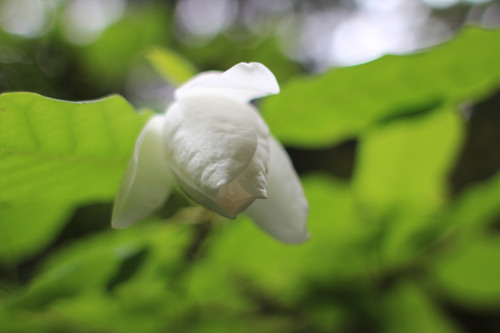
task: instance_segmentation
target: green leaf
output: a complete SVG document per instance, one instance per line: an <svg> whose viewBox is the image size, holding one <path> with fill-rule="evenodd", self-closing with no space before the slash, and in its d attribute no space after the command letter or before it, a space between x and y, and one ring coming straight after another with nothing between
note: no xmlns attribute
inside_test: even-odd
<svg viewBox="0 0 500 333"><path fill-rule="evenodd" d="M118 270L121 263L143 249L145 245L144 239L131 237L131 230L127 232L116 232L112 231L71 243L54 254L47 260L28 288L15 303L24 307L34 308L44 306L57 299L65 297L73 297L82 292L87 292L91 290L104 290L108 283L112 281L113 276Z"/></svg>
<svg viewBox="0 0 500 333"><path fill-rule="evenodd" d="M458 236L461 238L474 239L488 234L493 226L491 224L496 218L500 217L500 171L497 174L486 181L475 185L465 191L453 204L445 213L444 218L448 225L457 229L459 233Z"/></svg>
<svg viewBox="0 0 500 333"><path fill-rule="evenodd" d="M77 327L82 332L106 332L123 333L146 332L161 332L165 330L167 319L155 317L152 313L142 312L136 313L127 311L127 304L118 299L100 291L91 290L82 293L76 297L63 299L57 302L53 307L54 310L64 322L71 323L71 327ZM137 296L142 298L142 293L147 292L150 286L144 286ZM163 291L156 287L157 297L161 297ZM165 302L158 305L168 309L169 304Z"/></svg>
<svg viewBox="0 0 500 333"><path fill-rule="evenodd" d="M353 67L335 69L323 75L296 79L283 87L281 94L263 100L263 109L265 117L273 133L281 140L291 145L313 147L327 146L354 137L368 127L382 120L399 115L415 113L432 108L437 104L446 101L457 103L479 99L498 87L500 72L498 61L500 57L500 31L487 31L469 27L451 41L430 50L405 56L387 56L373 62Z"/></svg>
<svg viewBox="0 0 500 333"><path fill-rule="evenodd" d="M458 113L446 106L429 112L391 122L368 131L362 136L358 154L358 159L354 177L354 183L357 199L364 217L381 227L383 240L379 240L383 255L389 259L399 261L422 245L417 243L416 233L421 231L434 221L429 218L446 202L447 187L447 176L454 162L462 140L463 130L463 122Z"/></svg>
<svg viewBox="0 0 500 333"><path fill-rule="evenodd" d="M397 210L403 210L412 213L417 212L428 213L446 200L446 176L453 164L462 140L463 132L463 122L459 114L452 109L446 107L416 116L394 121L366 132L362 137L358 153L354 181L357 197L364 206L364 212L370 217L377 219L385 217Z"/></svg>
<svg viewBox="0 0 500 333"><path fill-rule="evenodd" d="M130 156L136 138L148 115L137 115L132 107L121 97L115 96L96 101L74 103L51 99L29 93L9 93L0 96L0 202L23 202L52 201L77 202L107 200L113 198Z"/></svg>
<svg viewBox="0 0 500 333"><path fill-rule="evenodd" d="M247 37L239 40L229 37L225 34L220 34L207 44L201 45L180 45L181 48L179 53L191 60L199 68L203 70L219 70L224 71L242 61L254 61L264 63L276 76L280 82L284 82L291 77L293 77L302 71L299 65L284 54L282 50L280 42L274 37L265 37L261 36Z"/></svg>
<svg viewBox="0 0 500 333"><path fill-rule="evenodd" d="M146 54L147 58L156 70L163 78L167 82L177 86L183 83L196 74L196 72L192 64L178 54L171 50L166 49L164 48L156 47L149 50Z"/></svg>
<svg viewBox="0 0 500 333"><path fill-rule="evenodd" d="M446 253L435 259L432 268L432 275L433 281L449 298L467 305L480 307L487 306L500 305L500 267L498 264L498 259L500 255L500 239L496 238L487 238L479 239L475 242L463 246L459 246L452 251Z"/></svg>
<svg viewBox="0 0 500 333"><path fill-rule="evenodd" d="M65 332L72 332L74 327L72 327L65 322L58 320L57 316L49 313L43 312L17 311L9 307L4 306L0 303L0 328L2 332L17 333L33 332L42 333Z"/></svg>
<svg viewBox="0 0 500 333"><path fill-rule="evenodd" d="M496 231L498 220L500 216L500 172L495 176L464 191L442 215L442 221L443 229L447 229L446 237L442 238L440 245L446 250L434 257L430 265L431 279L442 292L449 298L465 305L480 308L500 305L500 270L497 263L500 252L500 240Z"/></svg>
<svg viewBox="0 0 500 333"><path fill-rule="evenodd" d="M368 269L363 245L370 234L370 227L358 218L350 187L345 183L325 175L313 175L304 180L305 191L310 203L309 231L312 237L308 242L295 246L285 245L276 241L256 227L249 219L242 216L215 231L208 258L195 267L192 274L186 279L186 285L198 300L209 302L216 300L230 302L233 308L241 308L250 306L241 300L241 295L260 287L270 298L289 303L303 293L304 281L346 281L356 277L363 276Z"/></svg>
<svg viewBox="0 0 500 333"><path fill-rule="evenodd" d="M433 332L449 333L454 332L460 332L448 319L445 315L419 287L410 282L404 281L390 292L386 294L384 302L385 321L384 326L384 332L392 333L405 332L410 333Z"/></svg>
<svg viewBox="0 0 500 333"><path fill-rule="evenodd" d="M88 248L80 248L76 251L70 250L71 257L57 263L54 267L39 275L29 287L27 291L16 301L15 305L30 308L35 308L42 307L59 298L72 297L82 292L103 288L113 275L118 268L120 263L120 257L116 248L110 244L107 248L103 247L97 247L90 243Z"/></svg>
<svg viewBox="0 0 500 333"><path fill-rule="evenodd" d="M0 245L0 263L5 264L14 264L34 254L44 248L62 228L70 213L72 207L65 202L43 202L6 204L0 205Z"/></svg>
<svg viewBox="0 0 500 333"><path fill-rule="evenodd" d="M182 224L181 220L170 220L169 223L154 221L145 222L123 230L110 230L73 241L51 253L40 265L37 273L25 290L9 295L10 302L21 308L31 308L48 307L64 299L72 299L69 303L78 303L78 296L90 293L118 293L128 309L138 312L144 311L144 306L149 306L147 302L153 302L152 308L158 302L157 287L160 282L163 288L176 271L179 261L183 259L184 249L188 240L188 233L183 232L177 223ZM141 297L134 293L139 289L148 289L153 283L155 287L155 292Z"/></svg>
<svg viewBox="0 0 500 333"><path fill-rule="evenodd" d="M85 72L95 79L94 84L100 85L105 87L115 83L123 79L136 61L141 58L143 52L150 48L150 47L163 41L169 36L167 23L163 12L156 10L136 10L127 13L125 17L104 31L101 37L93 43L82 47L81 52L79 53Z"/></svg>

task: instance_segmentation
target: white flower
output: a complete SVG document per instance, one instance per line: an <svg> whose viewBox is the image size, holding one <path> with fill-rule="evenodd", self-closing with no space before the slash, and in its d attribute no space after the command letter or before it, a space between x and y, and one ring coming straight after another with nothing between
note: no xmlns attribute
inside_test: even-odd
<svg viewBox="0 0 500 333"><path fill-rule="evenodd" d="M268 68L259 63L239 63L225 72L205 72L196 76L176 90L174 103L169 107L164 115L153 116L142 131L136 143L134 154L115 201L112 224L116 228L124 228L146 217L163 205L170 193L175 183L193 200L205 207L229 218L234 218L243 211L262 229L278 240L288 243L299 243L308 239L306 228L308 206L300 182L284 148L270 134L267 126L250 100L279 93L279 87L275 77Z"/></svg>

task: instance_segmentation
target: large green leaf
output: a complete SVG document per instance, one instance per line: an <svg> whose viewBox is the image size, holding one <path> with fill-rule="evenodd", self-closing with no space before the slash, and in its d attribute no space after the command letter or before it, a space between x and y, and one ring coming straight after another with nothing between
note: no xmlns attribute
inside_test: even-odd
<svg viewBox="0 0 500 333"><path fill-rule="evenodd" d="M336 69L317 77L299 78L283 87L281 94L263 100L263 111L273 133L284 142L299 146L319 147L327 146L358 135L360 131L377 122L396 115L413 113L431 108L442 101L460 102L478 99L498 87L500 76L500 67L497 62L500 57L500 31L490 31L471 28L465 30L452 41L427 51L405 56L387 56L367 64L353 67Z"/></svg>
<svg viewBox="0 0 500 333"><path fill-rule="evenodd" d="M114 196L132 150L136 138L145 120L147 115L138 116L132 107L121 97L115 96L96 101L73 103L56 100L29 93L9 93L0 96L0 202L33 202L41 200L68 201L109 200Z"/></svg>
<svg viewBox="0 0 500 333"><path fill-rule="evenodd" d="M20 262L48 245L61 229L75 205L105 200L110 201L114 196L132 150L136 137L148 114L138 115L123 98L116 96L96 101L75 103L56 100L29 93L10 93L0 95L0 238L2 245L0 252L0 260L4 263L12 264Z"/></svg>

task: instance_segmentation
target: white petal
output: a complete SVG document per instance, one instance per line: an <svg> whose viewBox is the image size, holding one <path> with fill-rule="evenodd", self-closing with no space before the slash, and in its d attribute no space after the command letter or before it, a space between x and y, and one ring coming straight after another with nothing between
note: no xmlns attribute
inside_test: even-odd
<svg viewBox="0 0 500 333"><path fill-rule="evenodd" d="M283 147L274 138L270 138L270 157L267 183L268 181L268 199L256 199L248 208L245 212L260 228L268 233L275 238L286 243L301 243L305 241L309 238L306 228L308 209L308 205L299 179L287 154Z"/></svg>
<svg viewBox="0 0 500 333"><path fill-rule="evenodd" d="M265 66L259 63L240 63L236 65L224 72L211 71L199 74L177 89L175 94L177 101L187 96L191 96L199 94L205 94L223 96L241 102L247 102L253 99L279 93L279 86L273 73Z"/></svg>
<svg viewBox="0 0 500 333"><path fill-rule="evenodd" d="M151 118L142 131L137 140L135 147L134 152L114 203L112 222L113 228L124 228L146 217L158 209L164 203L171 191L173 180L166 161L163 137L163 129L164 115L156 115Z"/></svg>
<svg viewBox="0 0 500 333"><path fill-rule="evenodd" d="M269 138L270 136L268 127L257 112L254 113L257 114L256 120L257 140L257 149L252 159L248 165L235 180L243 189L257 197L267 197L267 178L269 154Z"/></svg>
<svg viewBox="0 0 500 333"><path fill-rule="evenodd" d="M252 165L264 162L252 162L257 155L259 160L265 159L267 147L258 148L260 137L264 132L267 136L267 127L261 128L261 121L256 109L251 105L237 102L217 96L200 95L187 97L173 104L166 114L165 119L165 136L167 156L171 167L178 179L180 185L192 199L222 215L233 218L244 209L257 197L266 197L266 184L259 181L260 170ZM240 182L239 175L244 175L244 181Z"/></svg>

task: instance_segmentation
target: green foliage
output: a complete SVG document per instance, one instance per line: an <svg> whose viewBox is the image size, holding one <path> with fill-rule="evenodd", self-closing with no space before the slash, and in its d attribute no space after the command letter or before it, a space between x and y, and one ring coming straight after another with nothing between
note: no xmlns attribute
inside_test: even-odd
<svg viewBox="0 0 500 333"><path fill-rule="evenodd" d="M358 162L354 182L361 201L365 207L366 214L371 214L373 219L379 219L392 214L398 214L397 210L403 210L402 214L418 212L426 213L433 210L445 200L445 177L453 165L462 138L463 126L461 117L455 110L448 108L439 108L429 112L391 122L366 131L360 139L360 146L358 154Z"/></svg>
<svg viewBox="0 0 500 333"><path fill-rule="evenodd" d="M433 277L440 288L445 293L450 297L470 306L477 306L481 307L492 306L498 306L500 302L500 267L495 264L500 254L500 243L498 237L488 239L480 239L473 243L461 246L448 253L436 261L433 273Z"/></svg>
<svg viewBox="0 0 500 333"><path fill-rule="evenodd" d="M107 200L113 197L131 153L135 140L146 118L135 114L134 110L123 98L116 96L97 101L82 103L63 102L28 93L13 93L0 95L0 157L2 162L0 166L0 202L7 202L45 200L70 200L74 201Z"/></svg>
<svg viewBox="0 0 500 333"><path fill-rule="evenodd" d="M0 248L0 262L7 264L17 263L43 249L58 233L69 216L72 209L67 202L42 201L28 202L0 203L0 242L2 245Z"/></svg>
<svg viewBox="0 0 500 333"><path fill-rule="evenodd" d="M383 305L387 312L385 327L385 332L413 332L417 333L424 332L439 332L444 333L461 332L453 324L447 321L440 310L433 303L421 288L409 282L404 282L395 288L386 298Z"/></svg>
<svg viewBox="0 0 500 333"><path fill-rule="evenodd" d="M500 78L500 70L497 64L500 57L500 31L487 31L470 28L464 30L458 37L445 44L429 50L407 56L386 56L376 61L355 67L334 69L327 73L314 78L298 78L284 86L281 94L268 99L262 104L266 119L274 134L283 141L296 146L311 147L324 147L355 137L368 127L392 117L420 112L437 107L445 102L457 104L467 101L478 100L496 89Z"/></svg>
<svg viewBox="0 0 500 333"><path fill-rule="evenodd" d="M461 324L447 307L491 311L500 305L498 218L500 214L500 173L457 193L450 192L450 177L467 136L468 122L460 110L464 103L476 103L492 94L499 84L499 32L469 29L447 44L408 56L389 56L365 65L338 69L316 77L297 76L296 66L277 57L270 64L294 79L284 86L281 94L262 104L273 133L286 142L303 147L325 147L353 138L358 142L351 179L341 179L326 172L303 175L303 183L310 206L309 230L313 237L307 243L297 246L282 245L264 234L243 215L233 222L213 217L201 223L198 211L173 198L158 218L143 222L123 230L110 230L108 223L112 202L138 134L151 112L139 113L122 97L114 96L90 102L65 102L30 93L0 94L0 273L0 332L280 332L461 332ZM88 69L97 78L102 71L103 82L122 79L131 60L150 48L158 38L159 21L150 25L138 14L140 24L126 28L129 17L109 28L99 40L84 48ZM251 60L243 57L247 49L232 49L225 38L219 37L186 57L201 69L223 53L228 53L217 69L231 67L234 56L241 61L271 59L276 45L271 39L257 46ZM170 81L179 83L193 75L187 60L160 48L146 54L156 70ZM116 50L121 52L113 68L107 68ZM138 44L117 38L128 32ZM88 208L88 214L78 217L81 207ZM106 204L100 211L91 205L97 203ZM140 40L141 28L150 32Z"/></svg>
<svg viewBox="0 0 500 333"><path fill-rule="evenodd" d="M446 238L447 242L452 242L455 246L442 253L432 262L433 268L432 283L438 285L447 297L469 306L483 308L500 305L500 271L495 263L498 257L500 249L500 241L495 231L500 215L500 174L497 174L488 181L477 185L467 191L450 207L445 216L445 222L448 231Z"/></svg>
<svg viewBox="0 0 500 333"><path fill-rule="evenodd" d="M174 85L177 86L183 83L196 74L194 67L186 60L171 50L156 47L148 51L146 56L151 63L161 75L165 81Z"/></svg>
<svg viewBox="0 0 500 333"><path fill-rule="evenodd" d="M421 244L415 244L415 235L433 221L428 219L447 201L446 177L453 165L462 140L463 122L457 111L446 107L442 107L410 117L395 120L366 131L360 138L357 167L355 171L354 184L360 209L366 218L384 226L381 237L385 238L381 246L384 257L389 261L404 260L409 253L420 249Z"/></svg>
<svg viewBox="0 0 500 333"><path fill-rule="evenodd" d="M74 206L90 202L109 201L114 197L138 133L148 115L137 115L129 104L121 97L115 96L97 101L82 103L74 103L55 100L29 93L11 93L0 95L0 208L0 222L2 245L0 260L8 262L18 262L47 245L60 229Z"/></svg>
<svg viewBox="0 0 500 333"><path fill-rule="evenodd" d="M248 38L237 44L230 38L224 35L220 35L209 43L193 48L185 47L181 47L180 52L188 59L195 63L200 70L225 70L240 62L250 62L254 61L263 63L279 78L279 82L282 83L298 74L301 71L298 65L280 52L280 46L275 38Z"/></svg>
<svg viewBox="0 0 500 333"><path fill-rule="evenodd" d="M150 10L138 10L138 11L130 13L123 19L113 25L104 32L102 37L93 43L83 47L80 54L82 65L87 74L91 76L94 84L101 85L115 84L123 79L134 63L139 62L143 55L152 45L160 43L166 39L168 29L162 12Z"/></svg>

